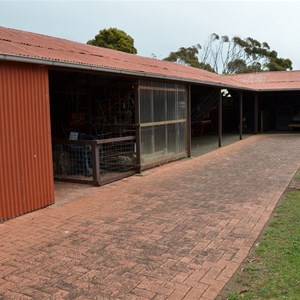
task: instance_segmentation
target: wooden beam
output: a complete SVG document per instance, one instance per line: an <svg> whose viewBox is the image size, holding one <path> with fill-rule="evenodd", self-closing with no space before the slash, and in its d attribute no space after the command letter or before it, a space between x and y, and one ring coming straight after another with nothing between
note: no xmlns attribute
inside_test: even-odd
<svg viewBox="0 0 300 300"><path fill-rule="evenodd" d="M186 131L186 137L187 155L189 157L191 157L191 85L188 85L187 101L186 105L187 109L186 110L187 114Z"/></svg>
<svg viewBox="0 0 300 300"><path fill-rule="evenodd" d="M239 99L239 119L240 123L239 128L240 126L239 131L239 137L241 141L243 138L243 94L241 91Z"/></svg>
<svg viewBox="0 0 300 300"><path fill-rule="evenodd" d="M135 87L135 109L136 129L136 163L138 167L138 172L141 173L141 124L140 105L140 84L139 80L137 84Z"/></svg>
<svg viewBox="0 0 300 300"><path fill-rule="evenodd" d="M254 133L257 134L258 132L258 95L256 92L254 100Z"/></svg>
<svg viewBox="0 0 300 300"><path fill-rule="evenodd" d="M154 122L144 123L139 126L141 127L149 127L165 125L174 124L184 123L188 120L184 119L177 119L175 120L170 120L166 121Z"/></svg>
<svg viewBox="0 0 300 300"><path fill-rule="evenodd" d="M222 121L223 123L222 116L222 94L220 90L219 95L218 112L218 146L221 147L222 147Z"/></svg>
<svg viewBox="0 0 300 300"><path fill-rule="evenodd" d="M93 182L94 186L96 186L100 185L100 156L99 158L100 145L96 145L92 146L92 170Z"/></svg>

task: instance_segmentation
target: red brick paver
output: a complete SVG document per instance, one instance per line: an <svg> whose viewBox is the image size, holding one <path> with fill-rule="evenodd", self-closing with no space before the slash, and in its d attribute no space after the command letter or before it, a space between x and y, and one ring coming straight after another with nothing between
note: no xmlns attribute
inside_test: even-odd
<svg viewBox="0 0 300 300"><path fill-rule="evenodd" d="M0 224L0 299L164 299L214 299L244 259L267 221L279 198L300 165L300 135L287 134L255 136L197 158L173 163L146 172L146 176L136 176L100 188L60 183L56 184L57 203L51 207Z"/></svg>

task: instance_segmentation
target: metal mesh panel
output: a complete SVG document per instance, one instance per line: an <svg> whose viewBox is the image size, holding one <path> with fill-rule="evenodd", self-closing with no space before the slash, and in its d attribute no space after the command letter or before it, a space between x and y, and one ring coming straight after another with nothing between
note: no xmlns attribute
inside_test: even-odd
<svg viewBox="0 0 300 300"><path fill-rule="evenodd" d="M155 153L161 153L162 155L167 153L167 149L166 138L167 135L166 130L166 125L161 125L163 126L155 126L154 129L154 149Z"/></svg>
<svg viewBox="0 0 300 300"><path fill-rule="evenodd" d="M186 117L186 92L178 92L177 95L177 119L185 119Z"/></svg>
<svg viewBox="0 0 300 300"><path fill-rule="evenodd" d="M154 122L165 121L167 120L167 116L166 111L167 109L166 104L167 104L165 100L166 98L166 94L164 90L154 90L153 93L153 108Z"/></svg>
<svg viewBox="0 0 300 300"><path fill-rule="evenodd" d="M53 145L53 162L55 179L64 181L83 182L92 182L95 184L103 184L109 182L128 176L129 172L134 173L136 169L135 137L126 137L122 138L117 138L89 141L71 141L61 141Z"/></svg>
<svg viewBox="0 0 300 300"><path fill-rule="evenodd" d="M185 151L186 151L186 124L184 123L180 123L176 124L177 144L177 149L176 149L178 153Z"/></svg>
<svg viewBox="0 0 300 300"><path fill-rule="evenodd" d="M136 169L135 141L132 140L128 141L124 141L112 142L99 145L100 159L100 180L105 180L110 179L116 177L120 177L121 173L132 171Z"/></svg>
<svg viewBox="0 0 300 300"><path fill-rule="evenodd" d="M87 181L92 181L92 162L91 158L92 152L92 145L80 145L70 144L64 143L66 144L55 144L53 151L53 158L54 172L55 178L61 178L75 179Z"/></svg>
<svg viewBox="0 0 300 300"><path fill-rule="evenodd" d="M177 144L178 142L176 130L176 124L169 124L167 130L167 140L168 152L170 153L174 153L178 152L177 149Z"/></svg>
<svg viewBox="0 0 300 300"><path fill-rule="evenodd" d="M141 131L141 160L142 164L151 161L161 159L163 160L171 155L178 157L178 153L186 152L186 124L187 114L186 109L187 91L184 85L155 82L142 82L140 92Z"/></svg>
<svg viewBox="0 0 300 300"><path fill-rule="evenodd" d="M170 124L166 125L154 126L142 128L141 133L141 145L142 163L168 155L173 154L181 153L186 151L186 144L185 123L181 123L177 124Z"/></svg>
<svg viewBox="0 0 300 300"><path fill-rule="evenodd" d="M177 119L177 115L176 110L177 112L176 105L176 94L174 92L168 91L166 93L167 111L167 120L173 120Z"/></svg>
<svg viewBox="0 0 300 300"><path fill-rule="evenodd" d="M145 159L147 155L150 155L154 153L154 137L155 139L154 131L154 127L146 127L141 129L141 149L142 157Z"/></svg>
<svg viewBox="0 0 300 300"><path fill-rule="evenodd" d="M141 100L140 109L140 113L141 123L147 123L152 122L154 121L153 110L153 91L149 90L141 90L140 95L141 93L140 102Z"/></svg>
<svg viewBox="0 0 300 300"><path fill-rule="evenodd" d="M184 119L186 118L186 103L187 93L186 89L184 85L173 84L159 83L147 83L143 82L141 85L140 97L141 105L140 111L141 115L141 123L145 123L165 121L171 120Z"/></svg>

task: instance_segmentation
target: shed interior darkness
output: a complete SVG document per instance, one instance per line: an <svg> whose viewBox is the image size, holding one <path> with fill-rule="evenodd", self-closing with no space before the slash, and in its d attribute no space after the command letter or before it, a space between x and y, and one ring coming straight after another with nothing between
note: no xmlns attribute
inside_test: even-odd
<svg viewBox="0 0 300 300"><path fill-rule="evenodd" d="M79 139L96 139L117 137L130 135L135 132L134 81L121 77L105 75L98 75L80 72L53 71L49 71L52 136L53 139L60 138L69 139L70 132L79 132Z"/></svg>
<svg viewBox="0 0 300 300"><path fill-rule="evenodd" d="M300 91L292 91L290 92L268 92L260 93L260 113L259 115L261 127L261 131L265 132L272 131L288 131L286 130L300 131Z"/></svg>
<svg viewBox="0 0 300 300"><path fill-rule="evenodd" d="M73 72L58 70L50 70L49 75L52 142L54 176L56 180L70 181L100 184L100 179L103 184L132 174L135 169L136 156L135 137L135 106L134 102L135 88L135 81L130 79L117 76L101 75L83 72Z"/></svg>
<svg viewBox="0 0 300 300"><path fill-rule="evenodd" d="M205 86L192 86L191 91L191 132L192 156L197 156L217 148L218 144L219 108L220 88ZM222 141L224 145L240 140L240 92L235 90L226 90L221 92L224 96L222 98L222 133L224 142ZM254 93L248 92L243 92L243 135L246 136L253 134L254 130Z"/></svg>

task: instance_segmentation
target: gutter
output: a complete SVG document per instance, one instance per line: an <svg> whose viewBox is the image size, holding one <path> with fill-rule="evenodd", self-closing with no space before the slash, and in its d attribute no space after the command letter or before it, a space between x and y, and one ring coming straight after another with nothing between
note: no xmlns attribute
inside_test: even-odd
<svg viewBox="0 0 300 300"><path fill-rule="evenodd" d="M166 79L172 81L177 81L187 83L202 84L216 87L225 88L229 88L238 90L259 91L249 87L240 87L238 86L219 83L214 83L209 81L191 80L179 77L162 75L149 73L144 73L136 71L129 71L117 69L108 68L104 67L99 67L88 65L73 63L54 61L38 58L34 58L15 55L7 54L0 54L0 60L16 62L28 63L37 64L55 67L71 68L75 69L109 73L113 74L117 74L134 76L148 78L162 79Z"/></svg>
<svg viewBox="0 0 300 300"><path fill-rule="evenodd" d="M256 91L261 92L277 92L292 91L300 91L300 88L291 88L281 89L277 89L273 88L275 89L259 89Z"/></svg>

